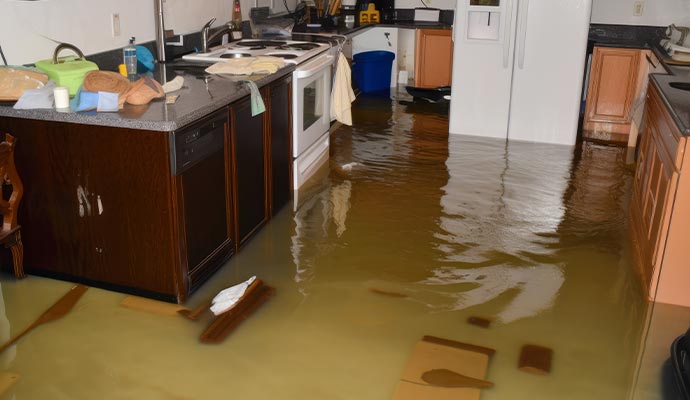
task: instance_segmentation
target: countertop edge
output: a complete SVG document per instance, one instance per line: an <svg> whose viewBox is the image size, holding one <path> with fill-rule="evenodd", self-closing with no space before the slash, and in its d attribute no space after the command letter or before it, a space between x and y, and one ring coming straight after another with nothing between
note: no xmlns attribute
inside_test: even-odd
<svg viewBox="0 0 690 400"><path fill-rule="evenodd" d="M154 100L145 106L134 106L126 104L124 109L116 113L90 111L82 112L62 112L51 109L35 109L23 110L15 109L10 105L0 106L0 117L48 121L97 126L118 127L141 130L168 132L172 132L192 123L217 110L227 106L251 94L248 86L242 85L222 96L214 98L207 102L178 117L175 114L175 104L169 105L165 104L165 98ZM287 65L275 73L263 77L254 81L259 88L263 87L292 73L295 69L295 65ZM162 107L166 110L161 114L168 115L168 106L171 115L171 119L142 119L136 116L142 114L150 107ZM174 62L164 66L157 64L154 73L157 77L161 67L172 66ZM172 91L171 96L177 93ZM243 78L237 76L238 80Z"/></svg>

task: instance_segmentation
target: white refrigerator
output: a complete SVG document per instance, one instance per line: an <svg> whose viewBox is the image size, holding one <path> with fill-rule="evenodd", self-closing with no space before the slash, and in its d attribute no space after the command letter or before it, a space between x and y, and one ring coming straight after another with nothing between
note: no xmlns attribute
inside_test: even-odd
<svg viewBox="0 0 690 400"><path fill-rule="evenodd" d="M573 145L576 140L592 0L457 0L453 37L454 41L453 67L449 122L450 133L569 145Z"/></svg>

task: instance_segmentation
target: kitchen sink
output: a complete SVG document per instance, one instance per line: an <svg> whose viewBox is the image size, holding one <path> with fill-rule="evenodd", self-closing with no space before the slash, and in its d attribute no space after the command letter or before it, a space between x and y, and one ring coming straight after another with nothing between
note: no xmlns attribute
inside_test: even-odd
<svg viewBox="0 0 690 400"><path fill-rule="evenodd" d="M681 90L690 91L690 82L670 82L669 85L670 86L673 88Z"/></svg>

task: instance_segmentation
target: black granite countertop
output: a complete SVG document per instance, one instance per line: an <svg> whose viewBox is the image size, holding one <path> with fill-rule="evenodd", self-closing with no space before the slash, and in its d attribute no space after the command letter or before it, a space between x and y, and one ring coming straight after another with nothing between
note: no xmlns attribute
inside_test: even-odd
<svg viewBox="0 0 690 400"><path fill-rule="evenodd" d="M664 36L665 27L646 26L624 25L591 24L589 30L588 39L591 45L601 47L631 48L646 49L654 48Z"/></svg>
<svg viewBox="0 0 690 400"><path fill-rule="evenodd" d="M15 110L11 102L0 103L0 117L7 117L54 121L102 126L109 126L156 131L174 131L199 119L250 94L248 86L239 80L244 79L251 79L260 87L291 73L294 69L294 65L289 65L270 75L256 75L248 77L227 77L205 74L202 66L179 61L157 66L153 77L160 82L169 81L179 75L185 77L183 89L169 94L180 96L174 104L166 104L165 99L157 99L144 106L134 106L127 104L118 113L78 112L61 112L51 109Z"/></svg>

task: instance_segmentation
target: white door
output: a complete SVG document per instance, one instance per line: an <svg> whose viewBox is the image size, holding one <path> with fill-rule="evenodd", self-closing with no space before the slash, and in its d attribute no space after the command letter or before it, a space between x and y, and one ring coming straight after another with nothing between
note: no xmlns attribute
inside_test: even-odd
<svg viewBox="0 0 690 400"><path fill-rule="evenodd" d="M514 52L514 37L517 0L496 0L496 6L471 6L472 0L458 0L454 30L454 46L449 123L449 133L501 138L507 137Z"/></svg>
<svg viewBox="0 0 690 400"><path fill-rule="evenodd" d="M510 119L508 139L560 144L573 145L576 139L582 89L591 6L591 0L520 0L516 38Z"/></svg>

